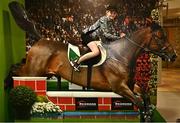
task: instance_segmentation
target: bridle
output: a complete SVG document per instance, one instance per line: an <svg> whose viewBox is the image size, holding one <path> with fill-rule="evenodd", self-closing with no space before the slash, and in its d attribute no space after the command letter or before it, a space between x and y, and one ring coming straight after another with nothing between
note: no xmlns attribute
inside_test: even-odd
<svg viewBox="0 0 180 123"><path fill-rule="evenodd" d="M153 38L155 40L158 46L159 52L160 53L164 53L166 49L170 47L170 44L169 44L166 46L162 46L163 43L166 37L164 36L163 38L159 38L154 32L151 39L151 40L149 44L150 45Z"/></svg>
<svg viewBox="0 0 180 123"><path fill-rule="evenodd" d="M129 38L126 36L125 38L133 44L139 47L145 51L148 52L150 52L156 55L160 56L164 56L168 58L170 58L166 55L165 50L170 47L170 44L169 44L166 46L162 46L163 42L164 42L165 36L162 38L161 38L154 33L156 32L153 32L152 37L151 37L149 42L147 46L146 47L142 46ZM154 39L155 40L158 46L158 52L151 49L150 47L151 43Z"/></svg>

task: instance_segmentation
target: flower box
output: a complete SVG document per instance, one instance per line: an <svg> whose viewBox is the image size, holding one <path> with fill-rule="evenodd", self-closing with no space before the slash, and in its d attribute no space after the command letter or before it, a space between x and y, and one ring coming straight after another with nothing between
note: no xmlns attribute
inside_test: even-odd
<svg viewBox="0 0 180 123"><path fill-rule="evenodd" d="M57 106L51 102L36 102L32 107L31 114L32 118L41 118L56 119L62 119L63 117L63 113L61 109L60 110L59 106Z"/></svg>

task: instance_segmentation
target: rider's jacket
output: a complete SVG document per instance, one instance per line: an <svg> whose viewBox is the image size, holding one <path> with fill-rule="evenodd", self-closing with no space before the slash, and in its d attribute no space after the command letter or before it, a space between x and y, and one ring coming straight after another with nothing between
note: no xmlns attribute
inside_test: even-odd
<svg viewBox="0 0 180 123"><path fill-rule="evenodd" d="M120 39L119 33L117 33L116 29L115 29L113 20L109 19L107 16L103 16L92 25L84 30L83 29L83 33L85 33L85 34L89 32L93 32L90 35L94 38L100 37L99 38L101 39L102 43L106 43L104 44L111 42L109 41L114 41Z"/></svg>

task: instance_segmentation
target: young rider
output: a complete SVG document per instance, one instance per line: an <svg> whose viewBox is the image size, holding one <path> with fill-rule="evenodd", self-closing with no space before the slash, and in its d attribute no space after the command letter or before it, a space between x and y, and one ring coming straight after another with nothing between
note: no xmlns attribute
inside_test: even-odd
<svg viewBox="0 0 180 123"><path fill-rule="evenodd" d="M71 61L71 63L75 71L79 71L79 67L81 63L82 62L91 58L98 56L100 53L99 49L96 43L96 40L93 39L96 39L98 36L101 40L103 44L104 43L107 44L108 42L117 40L125 36L125 34L124 33L120 33L118 34L114 26L114 21L118 14L117 9L115 6L108 6L106 9L106 14L98 20L92 25L84 30L82 35L83 43L84 44L88 46L90 48L91 52L89 52L81 56L80 57L77 61Z"/></svg>

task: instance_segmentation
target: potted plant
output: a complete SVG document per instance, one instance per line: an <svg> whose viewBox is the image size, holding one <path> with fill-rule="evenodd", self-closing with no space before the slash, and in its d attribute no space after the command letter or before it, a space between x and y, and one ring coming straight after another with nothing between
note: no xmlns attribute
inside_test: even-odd
<svg viewBox="0 0 180 123"><path fill-rule="evenodd" d="M36 99L36 95L34 91L30 88L26 86L18 86L14 88L13 88L10 92L9 98L14 112L15 119L18 120L26 120L30 119L31 115L30 114L31 108L32 110L32 105L35 103Z"/></svg>

